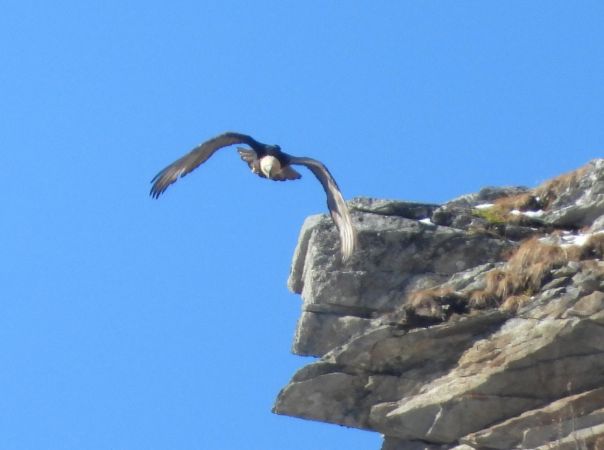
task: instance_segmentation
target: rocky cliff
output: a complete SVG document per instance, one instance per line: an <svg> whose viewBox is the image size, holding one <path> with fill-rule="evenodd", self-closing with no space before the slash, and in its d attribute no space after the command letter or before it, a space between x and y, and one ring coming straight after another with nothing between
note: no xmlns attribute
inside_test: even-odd
<svg viewBox="0 0 604 450"><path fill-rule="evenodd" d="M440 205L357 198L350 203L361 246L350 264L343 265L338 258L339 239L328 217L319 215L306 219L293 260L289 288L302 296L303 304L293 346L295 354L316 356L319 360L301 369L280 393L273 408L276 413L376 431L384 434L383 450L424 449L581 449L604 448L604 182L604 158L533 188L487 188Z"/></svg>

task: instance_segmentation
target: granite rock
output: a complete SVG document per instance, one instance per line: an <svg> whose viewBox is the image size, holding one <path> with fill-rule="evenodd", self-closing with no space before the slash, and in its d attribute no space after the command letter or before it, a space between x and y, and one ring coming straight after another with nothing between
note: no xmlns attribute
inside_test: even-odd
<svg viewBox="0 0 604 450"><path fill-rule="evenodd" d="M296 354L320 357L298 371L278 395L274 408L275 413L381 432L385 436L382 450L489 449L536 448L549 449L604 448L604 266L600 251L584 252L577 250L592 234L602 230L604 183L604 160L594 160L579 171L534 191L526 188L487 188L440 205L373 199L355 199L350 205L359 237L359 248L348 265L338 259L339 238L328 216L310 216L303 225L288 284L291 290L302 295L303 305L292 349ZM476 226L475 207L481 204L535 192L548 192L547 206L532 233L511 235ZM499 288L500 298L478 309L474 305L476 293L486 292L505 275L521 277L526 274L513 274L507 262L510 255L523 245L518 240L535 233L544 244L563 250L547 253L562 259L557 263L535 261L536 266L521 269L541 276L530 291L512 294ZM521 297L512 309L505 306Z"/></svg>

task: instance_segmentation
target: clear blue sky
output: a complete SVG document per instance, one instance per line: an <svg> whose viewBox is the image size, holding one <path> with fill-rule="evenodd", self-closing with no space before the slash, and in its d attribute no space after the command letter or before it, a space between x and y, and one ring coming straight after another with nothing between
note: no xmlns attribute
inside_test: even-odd
<svg viewBox="0 0 604 450"><path fill-rule="evenodd" d="M604 3L600 1L410 2L176 1L91 2L6 0L0 16L0 131L2 179L0 343L0 449L237 449L362 450L379 448L380 435L274 415L270 412L275 396L297 369L313 360L289 354L301 301L285 285L300 226L307 215L326 212L324 193L309 172L298 182L273 183L251 175L233 149L225 149L191 175L181 180L156 202L148 197L149 181L156 172L200 142L227 129L248 133L265 142L280 144L287 152L319 158L330 167L346 197L367 196L439 203L487 185L533 185L604 155Z"/></svg>

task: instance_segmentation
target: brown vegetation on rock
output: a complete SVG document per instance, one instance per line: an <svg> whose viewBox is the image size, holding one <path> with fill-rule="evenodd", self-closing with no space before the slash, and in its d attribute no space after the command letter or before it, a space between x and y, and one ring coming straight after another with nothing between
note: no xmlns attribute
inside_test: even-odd
<svg viewBox="0 0 604 450"><path fill-rule="evenodd" d="M600 259L604 258L604 232L600 232L590 236L588 240L582 248L581 246L581 251L580 255L581 259Z"/></svg>
<svg viewBox="0 0 604 450"><path fill-rule="evenodd" d="M456 292L449 286L439 286L412 292L406 304L406 308L421 316L441 317L445 319L447 315L443 307L449 303L450 298L455 297L466 304L470 310L479 310L499 307L503 310L513 312L530 302L531 296L538 292L544 284L550 281L552 272L572 261L583 261L586 266L590 265L591 260L602 259L604 255L604 233L593 234L583 245L559 245L545 242L537 237L526 240L511 254L505 266L491 270L485 274L485 288L464 293ZM604 267L594 261L591 271L604 271Z"/></svg>
<svg viewBox="0 0 604 450"><path fill-rule="evenodd" d="M604 437L604 345L604 232L604 203L604 159L597 159L579 170L566 174L529 191L525 188L484 188L480 192L464 195L436 208L431 217L433 224L417 223L418 216L409 215L407 206L400 203L354 211L361 241L361 251L351 265L339 266L333 257L334 237L328 217L305 222L292 270L290 286L305 300L294 343L294 353L322 358L299 370L279 396L273 411L287 415L377 431L385 435L384 449L437 448L509 449L514 448L601 448ZM539 214L523 213L542 209Z"/></svg>
<svg viewBox="0 0 604 450"><path fill-rule="evenodd" d="M494 206L503 210L508 211L516 210L523 211L530 210L539 209L539 205L538 201L533 193L529 191L523 193L500 198L494 201Z"/></svg>
<svg viewBox="0 0 604 450"><path fill-rule="evenodd" d="M486 285L484 289L472 292L470 296L470 306L479 309L490 306L494 303L500 304L502 309L513 311L530 301L530 296L538 292L544 284L550 280L552 271L565 265L571 261L582 261L594 259L602 259L604 252L604 233L598 233L591 236L584 245L570 245L564 246L546 243L536 237L527 240L517 248L504 267L500 269L495 269L486 274L485 281Z"/></svg>
<svg viewBox="0 0 604 450"><path fill-rule="evenodd" d="M543 209L547 209L558 197L572 186L576 184L580 178L584 175L587 170L587 166L583 166L583 167L556 177L545 182L539 186L534 191L534 195L539 198L541 204Z"/></svg>

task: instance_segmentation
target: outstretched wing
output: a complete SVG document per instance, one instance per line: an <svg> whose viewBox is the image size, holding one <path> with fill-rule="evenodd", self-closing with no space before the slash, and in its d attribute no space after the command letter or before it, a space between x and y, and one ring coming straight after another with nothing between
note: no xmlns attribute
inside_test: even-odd
<svg viewBox="0 0 604 450"><path fill-rule="evenodd" d="M327 203L332 219L339 231L343 261L348 260L354 251L356 244L356 232L352 224L350 213L337 184L335 180L325 165L319 161L311 158L290 156L290 164L305 165L316 177L322 185L327 195Z"/></svg>
<svg viewBox="0 0 604 450"><path fill-rule="evenodd" d="M207 160L219 149L228 146L236 144L247 144L253 147L260 144L250 136L233 132L226 132L203 143L196 147L191 151L162 170L151 180L153 184L150 191L150 195L154 198L158 198L167 188L179 178L185 176Z"/></svg>

